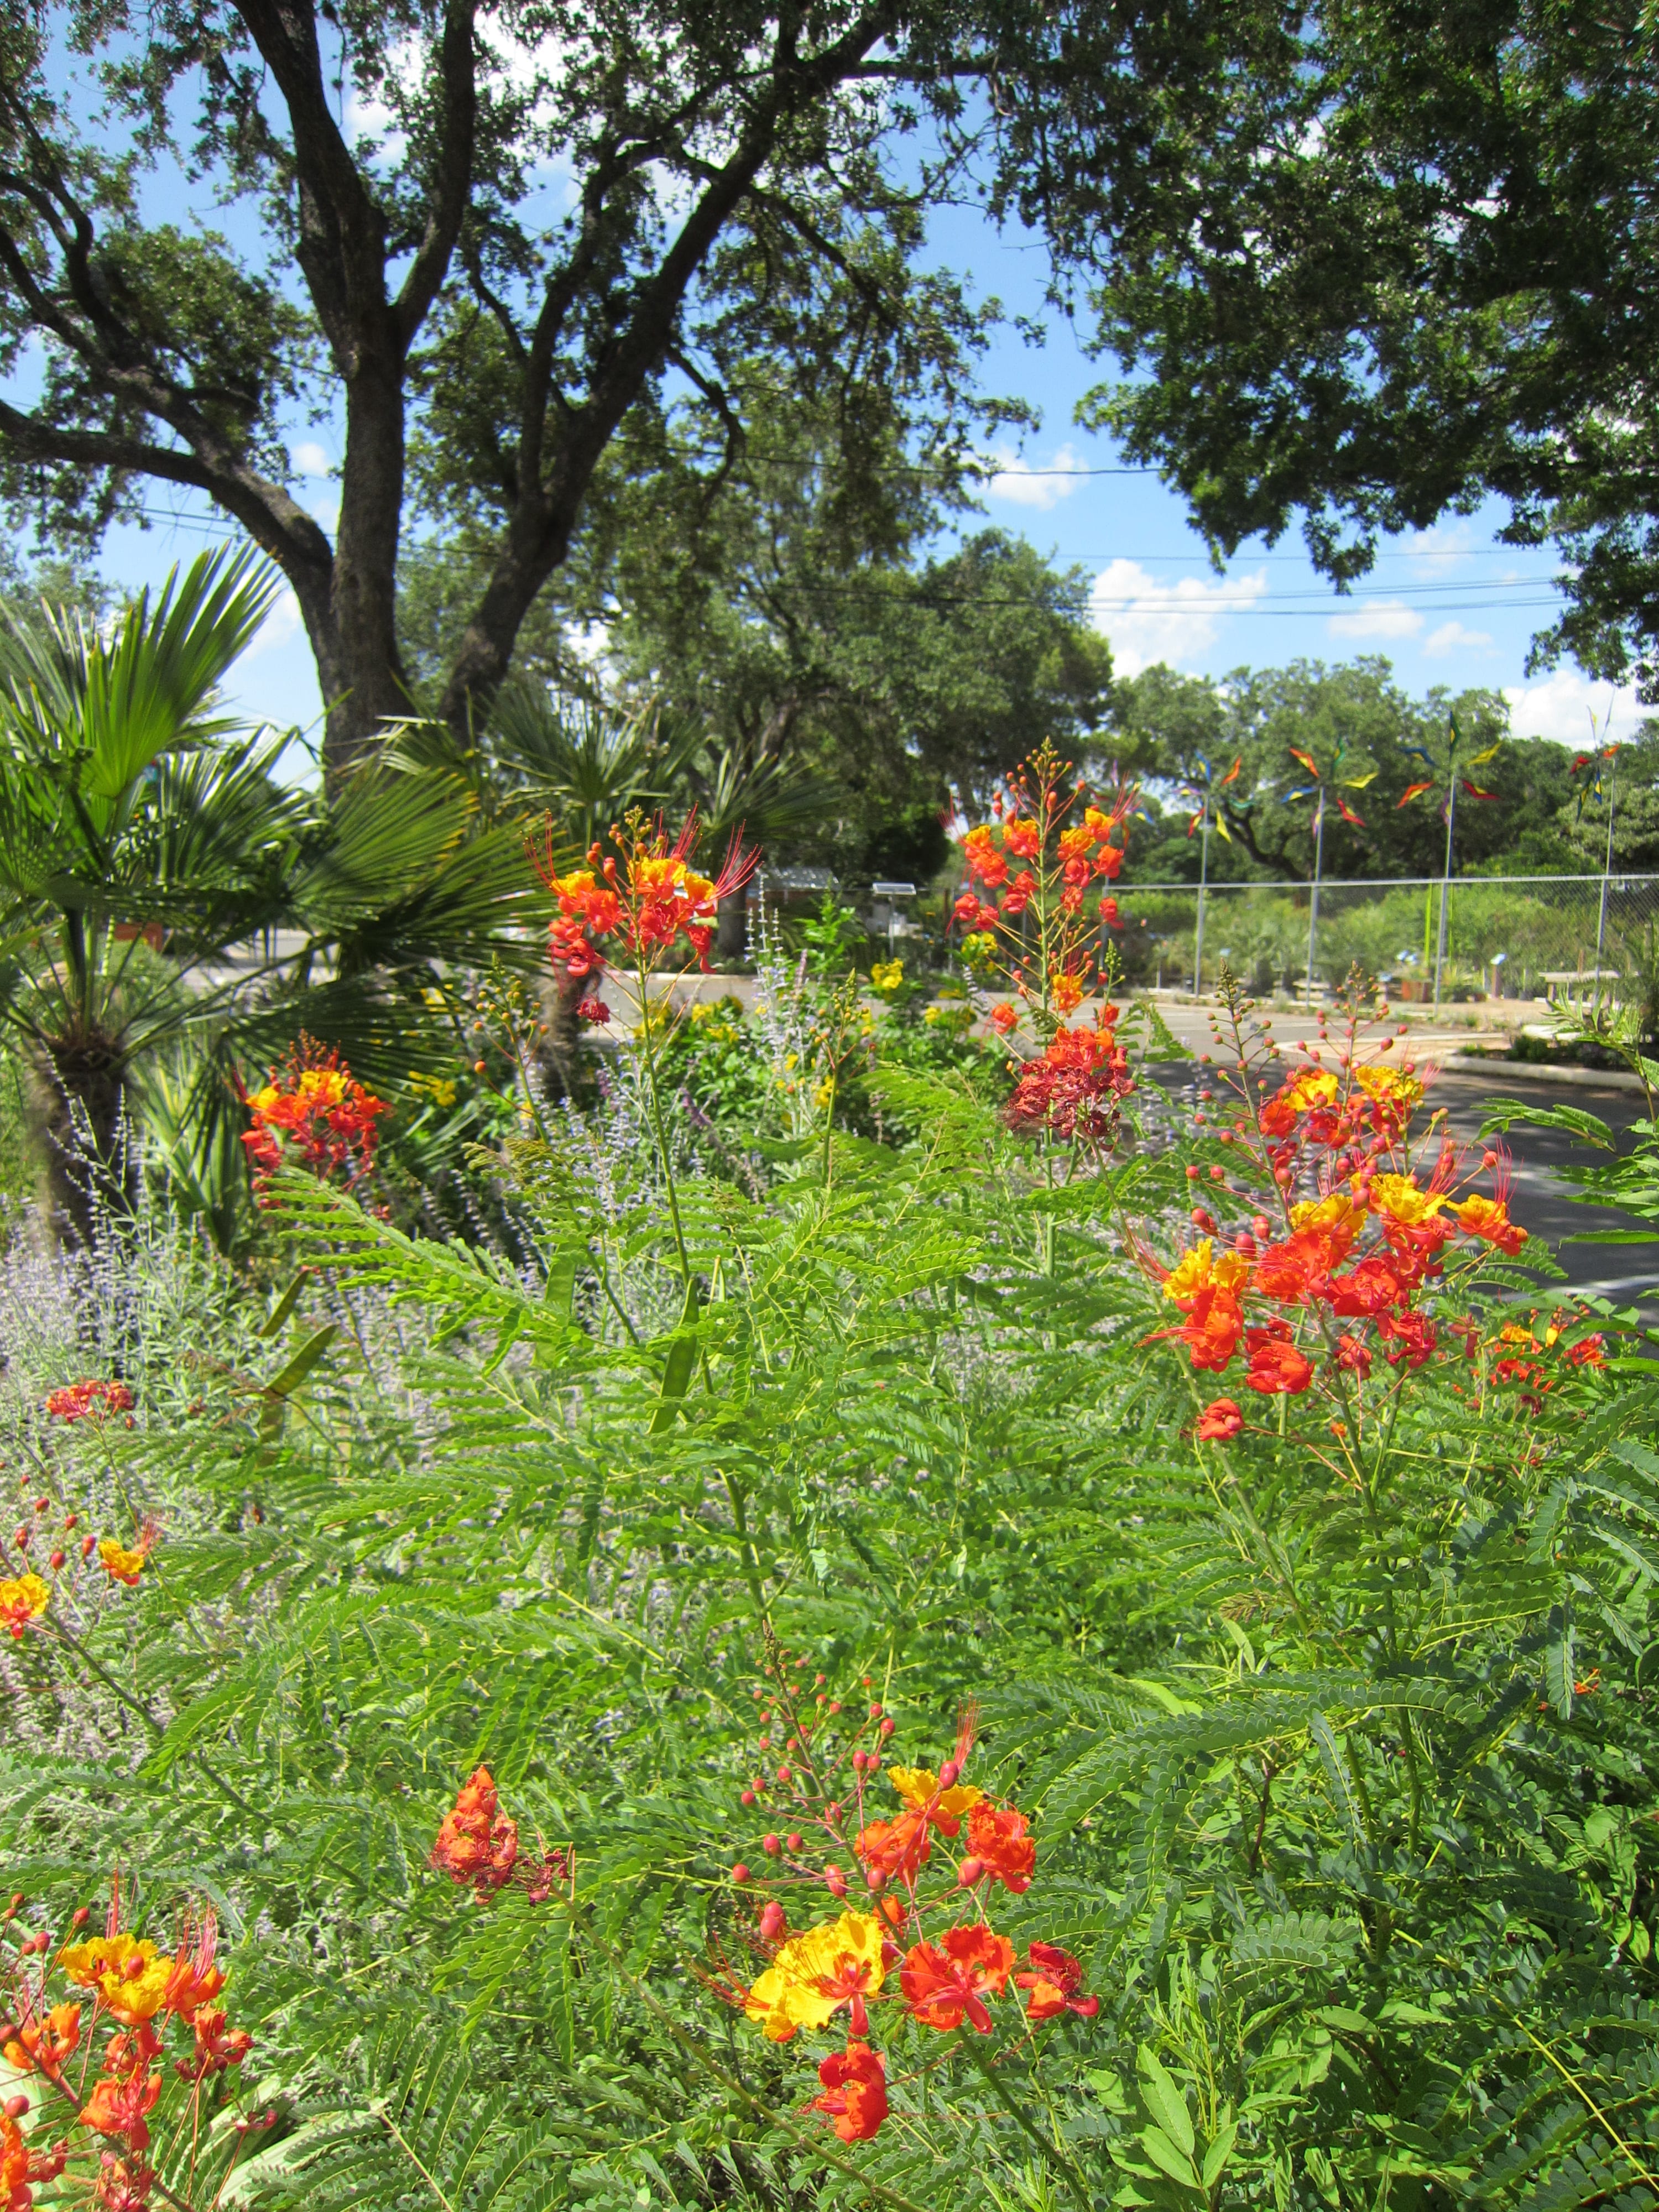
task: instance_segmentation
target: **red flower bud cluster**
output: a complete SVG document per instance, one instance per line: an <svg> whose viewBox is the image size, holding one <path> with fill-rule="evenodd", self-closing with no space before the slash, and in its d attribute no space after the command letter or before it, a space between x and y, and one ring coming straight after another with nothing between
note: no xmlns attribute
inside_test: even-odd
<svg viewBox="0 0 1659 2212"><path fill-rule="evenodd" d="M994 2004L1012 1990L1023 1991L1028 2022L1095 2015L1099 1999L1082 1992L1083 1969L1075 1957L1051 1943L1031 1942L1022 1960L1012 1941L990 1924L990 1903L999 1890L1023 1895L1035 1878L1037 1850L1024 1814L963 1778L975 1742L975 1715L963 1714L951 1753L936 1771L884 1765L883 1745L896 1725L878 1698L855 1723L838 1718L850 1701L829 1698L817 1675L810 1704L803 1661L780 1650L755 1694L759 1707L761 1770L740 1797L746 1807L765 1795L787 1800L795 1824L786 1836L769 1830L758 1839L759 1873L741 1859L731 1868L732 1881L758 1893L749 1942L764 1968L749 1983L720 1962L704 1979L776 2042L827 2027L845 2010L848 2040L818 2064L820 2094L808 2104L848 2143L873 2136L889 2113L887 2057L872 2043L872 2012L889 2005L923 2029L991 2033ZM840 1916L791 1934L785 1898L827 1891ZM767 1778L780 1745L791 1755Z"/></svg>
<svg viewBox="0 0 1659 2212"><path fill-rule="evenodd" d="M532 1904L545 1903L555 1889L574 1881L574 1863L568 1850L542 1849L538 1858L520 1857L517 1823L500 1810L497 1789L487 1768L480 1765L459 1791L455 1804L441 1822L429 1859L434 1869L448 1874L458 1885L470 1886L479 1898L489 1896L512 1882L525 1889Z"/></svg>

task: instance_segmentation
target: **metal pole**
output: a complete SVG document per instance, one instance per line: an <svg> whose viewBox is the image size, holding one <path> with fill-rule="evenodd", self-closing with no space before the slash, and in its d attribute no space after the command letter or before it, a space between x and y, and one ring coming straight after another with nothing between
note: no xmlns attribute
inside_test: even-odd
<svg viewBox="0 0 1659 2212"><path fill-rule="evenodd" d="M1434 977L1433 1004L1437 1011L1441 1000L1442 974L1446 949L1449 875L1452 860L1457 780L1455 767L1450 770L1447 819L1447 837L1440 902Z"/></svg>
<svg viewBox="0 0 1659 2212"><path fill-rule="evenodd" d="M1194 996L1200 998L1202 991L1201 975L1206 896L1207 882L1207 850L1209 798L1206 791L1201 820L1201 872L1196 927Z"/></svg>
<svg viewBox="0 0 1659 2212"><path fill-rule="evenodd" d="M1322 836L1324 805L1324 794L1322 788L1316 816L1316 868L1311 893L1306 988L1307 1001L1311 1006L1313 994L1316 945L1320 883L1322 868Z"/></svg>
<svg viewBox="0 0 1659 2212"><path fill-rule="evenodd" d="M1608 760L1608 799L1609 814L1606 854L1601 895L1596 945L1596 996L1599 1002L1601 983L1601 972L1613 834L1615 799L1613 756L1610 755Z"/></svg>

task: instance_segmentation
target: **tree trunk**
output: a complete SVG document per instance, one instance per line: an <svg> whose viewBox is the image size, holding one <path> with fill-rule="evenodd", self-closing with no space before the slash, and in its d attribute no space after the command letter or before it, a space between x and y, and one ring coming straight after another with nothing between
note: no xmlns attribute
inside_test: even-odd
<svg viewBox="0 0 1659 2212"><path fill-rule="evenodd" d="M88 1250L95 1244L99 1217L113 1204L125 1205L131 1199L128 1163L122 1156L118 1138L125 1092L125 1056L112 1042L95 1033L53 1041L48 1047L48 1066L41 1071L46 1098L44 1126L49 1218L54 1232L64 1245Z"/></svg>

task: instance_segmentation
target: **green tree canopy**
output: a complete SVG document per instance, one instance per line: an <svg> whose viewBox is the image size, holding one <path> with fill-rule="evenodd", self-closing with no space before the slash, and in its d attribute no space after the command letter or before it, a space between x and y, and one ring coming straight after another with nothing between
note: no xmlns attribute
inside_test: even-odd
<svg viewBox="0 0 1659 2212"><path fill-rule="evenodd" d="M1375 774L1363 790L1334 784L1326 817L1323 866L1333 878L1437 875L1444 859L1444 824L1431 793L1401 805L1403 792L1431 772L1406 746L1443 750L1449 715L1455 714L1469 751L1496 743L1498 752L1469 775L1492 799L1459 799L1455 864L1464 871L1516 855L1524 866L1572 868L1575 858L1560 833L1561 810L1571 811L1570 755L1553 743L1508 738L1508 708L1500 694L1474 690L1453 696L1439 687L1415 702L1395 684L1387 659L1370 655L1336 668L1300 659L1282 669L1237 670L1223 680L1183 676L1158 665L1120 686L1117 713L1127 756L1164 785L1201 775L1206 760L1218 783L1237 758L1239 776L1216 793L1215 811L1231 840L1212 839L1210 867L1219 877L1313 878L1313 801L1288 795L1310 781L1290 749L1307 754L1329 779L1343 749L1342 777ZM1170 813L1146 837L1132 841L1131 867L1145 880L1198 874L1198 851ZM1361 819L1352 825L1335 809L1339 795Z"/></svg>
<svg viewBox="0 0 1659 2212"><path fill-rule="evenodd" d="M1086 412L1179 486L1212 543L1230 551L1252 534L1275 539L1299 514L1316 564L1345 582L1368 569L1382 534L1419 529L1494 494L1508 504L1510 542L1560 548L1568 607L1538 643L1541 660L1569 649L1595 674L1659 686L1659 532L1651 368L1659 307L1653 240L1653 146L1659 131L1659 23L1641 1L1470 0L1454 8L1413 0L1316 3L1275 15L1242 6L1232 34L1168 89L1159 131L1126 161L1115 87L1079 79L1059 107L1034 99L1017 127L1046 151L1052 193L1031 204L1095 297L1099 343L1136 372L1133 381L1101 388ZM1233 41L1254 44L1249 67L1234 66Z"/></svg>

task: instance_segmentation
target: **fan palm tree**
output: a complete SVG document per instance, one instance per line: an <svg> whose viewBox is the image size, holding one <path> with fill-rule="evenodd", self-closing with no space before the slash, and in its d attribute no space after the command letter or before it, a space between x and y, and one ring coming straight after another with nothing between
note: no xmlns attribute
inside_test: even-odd
<svg viewBox="0 0 1659 2212"><path fill-rule="evenodd" d="M33 620L9 619L0 635L0 1016L43 1080L47 1097L48 1183L60 1226L84 1238L92 1199L73 1169L77 1152L95 1177L114 1174L116 1133L134 1060L178 1038L212 1012L212 995L191 989L191 971L276 919L288 854L300 826L303 802L276 781L281 739L234 736L216 702L221 680L269 611L277 585L252 557L216 554L170 577L154 606L144 592L103 637L80 614L44 607Z"/></svg>
<svg viewBox="0 0 1659 2212"><path fill-rule="evenodd" d="M275 772L285 738L242 732L218 710L217 689L270 608L277 584L254 556L214 554L170 576L154 607L143 594L104 638L75 614L47 609L0 632L0 1013L46 1091L49 1190L59 1231L83 1242L90 1232L94 1185L115 1180L121 1107L147 1065L169 1065L168 1127L191 1126L209 1149L232 1096L224 1075L237 1059L256 1067L281 1057L301 1028L337 1046L365 1081L387 1084L455 1054L452 979L457 969L538 958L530 919L534 885L515 830L480 827L477 796L448 769L376 762L331 799L284 787ZM229 970L225 955L282 930L298 950ZM194 1058L198 1073L181 1104L177 1072L181 1048Z"/></svg>

